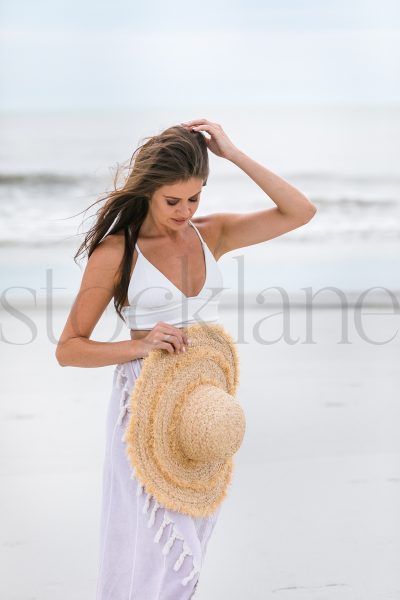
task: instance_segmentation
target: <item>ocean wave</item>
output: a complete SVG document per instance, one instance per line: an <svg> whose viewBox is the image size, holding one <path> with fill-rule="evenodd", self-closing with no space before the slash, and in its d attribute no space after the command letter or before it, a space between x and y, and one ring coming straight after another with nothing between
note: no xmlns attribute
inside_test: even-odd
<svg viewBox="0 0 400 600"><path fill-rule="evenodd" d="M372 185L383 186L391 185L400 186L400 176L393 174L367 175L368 174L350 174L330 172L315 171L317 172L295 172L279 173L283 178L289 181L304 182L323 184L342 184L347 185L352 184L370 186ZM6 172L0 173L0 184L16 184L14 185L43 183L53 184L62 183L62 184L79 182L89 180L95 180L112 179L112 174L108 173L94 174L89 172L75 173L48 171L43 171L17 172ZM210 182L214 181L219 183L236 182L239 180L243 183L243 173L239 170L238 172L230 173L218 171L212 171L210 174Z"/></svg>
<svg viewBox="0 0 400 600"><path fill-rule="evenodd" d="M351 173L347 174L343 173L327 172L317 171L319 172L296 172L288 173L282 176L290 180L300 180L321 183L338 183L349 184L372 185L400 185L400 176L392 173L388 174L371 175Z"/></svg>
<svg viewBox="0 0 400 600"><path fill-rule="evenodd" d="M31 194L35 194L35 201L39 203L47 210L49 201L59 203L85 197L89 200L92 195L104 196L111 192L114 188L110 178L98 175L78 175L44 172L40 173L0 173L0 200L3 205L10 198L15 202L30 202ZM303 186L299 186L312 202L322 209L332 209L336 207L339 211L356 208L373 207L380 209L395 209L400 206L400 179L398 186L391 184L386 180L379 185L362 187L351 180L352 185L331 186L322 180L320 185L315 188ZM248 206L262 208L262 202L259 188L248 189L248 182L240 181L242 188L234 183L235 177L224 177L225 189L222 193L216 187L206 191L209 198L215 197L220 205L215 210L225 210L225 199L229 199L230 205L234 212L242 207L244 193L248 199Z"/></svg>
<svg viewBox="0 0 400 600"><path fill-rule="evenodd" d="M39 173L0 173L0 185L30 186L43 185L47 185L51 186L56 185L71 185L80 184L89 181L99 180L103 178L84 174L80 175L55 173L49 172L43 172Z"/></svg>
<svg viewBox="0 0 400 600"><path fill-rule="evenodd" d="M356 197L341 195L336 197L332 196L314 196L310 193L309 197L316 205L320 205L325 208L328 207L332 208L337 207L341 209L352 208L357 208L364 209L365 207L388 208L400 207L400 194L398 199L392 198L370 197L364 197L360 196Z"/></svg>

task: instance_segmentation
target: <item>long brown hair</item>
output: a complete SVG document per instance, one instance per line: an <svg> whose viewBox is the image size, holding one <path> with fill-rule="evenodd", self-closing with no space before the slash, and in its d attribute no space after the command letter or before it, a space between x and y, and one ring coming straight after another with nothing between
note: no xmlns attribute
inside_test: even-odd
<svg viewBox="0 0 400 600"><path fill-rule="evenodd" d="M123 231L125 240L124 253L117 274L117 283L114 289L114 306L119 316L123 319L121 310L128 291L134 249L140 228L148 212L150 199L155 191L161 186L186 181L193 177L203 179L203 185L206 185L209 173L209 167L207 143L202 132L188 130L181 126L171 126L158 135L144 137L144 142L136 148L129 162L128 175L122 186L116 187L120 168L118 168L114 181L114 190L90 205L86 210L98 203L106 201L96 212L95 222L86 233L83 241L74 257L74 262L81 254L86 253L88 258L106 235L113 234Z"/></svg>

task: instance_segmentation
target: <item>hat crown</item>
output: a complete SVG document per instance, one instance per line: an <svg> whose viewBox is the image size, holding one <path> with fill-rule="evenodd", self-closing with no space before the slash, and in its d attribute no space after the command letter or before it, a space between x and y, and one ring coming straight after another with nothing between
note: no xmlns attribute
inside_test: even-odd
<svg viewBox="0 0 400 600"><path fill-rule="evenodd" d="M181 449L186 457L197 462L224 461L233 456L242 443L245 431L245 418L243 410L234 397L219 387L209 384L200 384L186 397L180 419L177 432Z"/></svg>

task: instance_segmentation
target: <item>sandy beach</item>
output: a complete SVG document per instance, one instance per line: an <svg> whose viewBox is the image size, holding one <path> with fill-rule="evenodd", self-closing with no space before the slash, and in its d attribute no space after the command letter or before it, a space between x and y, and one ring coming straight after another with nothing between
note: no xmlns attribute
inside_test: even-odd
<svg viewBox="0 0 400 600"><path fill-rule="evenodd" d="M30 2L3 1L1 14L0 185L0 398L0 600L96 600L100 545L100 525L107 419L115 365L96 368L60 367L55 356L56 346L81 285L88 253L73 259L97 217L110 234L123 226L139 237L162 239L164 217L193 216L214 256L218 247L235 248L218 259L223 281L219 318L237 344L240 367L238 397L247 419L243 443L235 457L233 479L211 535L194 600L400 600L400 278L400 76L400 11L398 2L237 2L167 3ZM207 137L209 168L178 140L162 151L164 129L188 122ZM236 227L221 227L218 240L204 216L228 213L245 215L277 208L271 221L259 219L253 231ZM90 336L92 340L109 342L129 339L129 332L110 303ZM181 182L202 170L202 190L174 193L181 205L154 194L162 182ZM277 228L276 215L292 226L307 220L303 195L318 208L312 219L295 229ZM125 597L108 597L103 600L162 600L134 596L135 570ZM123 187L124 193L107 217L106 203ZM168 585L160 583L162 597L169 596Z"/></svg>
<svg viewBox="0 0 400 600"><path fill-rule="evenodd" d="M259 600L394 600L400 598L400 576L397 566L400 549L400 445L398 431L400 412L396 391L399 384L398 358L399 354L398 315L386 307L369 309L363 325L370 341L392 340L382 344L371 343L355 324L353 310L349 309L347 341L342 337L343 314L332 306L314 310L312 336L307 328L305 311L299 306L290 310L290 337L283 339L282 318L265 317L275 311L246 310L243 330L233 309L221 310L221 321L237 341L241 364L239 398L245 411L247 426L244 442L236 457L233 482L209 545L197 593L198 600L240 599ZM97 571L98 533L105 419L114 366L95 369L61 368L54 358L55 340L67 316L67 308L55 308L47 322L44 310L24 310L25 317L31 319L30 326L9 314L2 319L2 335L11 342L2 351L1 464L1 555L2 573L0 596L9 600L87 600L94 597ZM93 334L93 339L110 340L115 328L115 314L107 309ZM123 328L115 339L127 338Z"/></svg>

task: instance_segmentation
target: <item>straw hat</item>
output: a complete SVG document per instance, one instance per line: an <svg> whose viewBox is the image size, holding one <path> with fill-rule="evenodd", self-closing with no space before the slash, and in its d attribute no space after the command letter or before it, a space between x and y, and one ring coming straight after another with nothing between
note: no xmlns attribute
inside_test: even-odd
<svg viewBox="0 0 400 600"><path fill-rule="evenodd" d="M225 497L232 478L233 468L233 455L241 445L245 430L245 418L243 410L234 397L239 381L239 362L234 340L220 323L196 323L183 328L187 335L189 342L185 353L173 354L161 349L152 350L143 360L142 367L131 393L128 424L122 438L126 445L125 451L139 481L150 494L165 508L194 516L206 516L212 514Z"/></svg>

